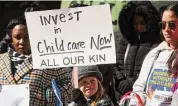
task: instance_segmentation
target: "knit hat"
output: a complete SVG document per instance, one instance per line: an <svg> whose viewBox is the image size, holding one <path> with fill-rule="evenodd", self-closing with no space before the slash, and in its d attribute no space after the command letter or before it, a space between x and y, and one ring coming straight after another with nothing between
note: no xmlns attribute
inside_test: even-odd
<svg viewBox="0 0 178 106"><path fill-rule="evenodd" d="M102 82L103 80L102 74L99 70L98 67L93 65L94 66L79 66L78 69L78 80L80 80L85 77L92 76L96 77L96 78Z"/></svg>

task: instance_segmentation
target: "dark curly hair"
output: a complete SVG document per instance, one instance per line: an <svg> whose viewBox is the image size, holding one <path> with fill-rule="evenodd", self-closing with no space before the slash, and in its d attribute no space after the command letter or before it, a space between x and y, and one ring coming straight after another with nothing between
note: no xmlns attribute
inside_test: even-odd
<svg viewBox="0 0 178 106"><path fill-rule="evenodd" d="M129 43L134 44L137 40L138 38L137 33L134 28L133 22L134 18L135 15L142 16L144 20L147 25L147 33L150 35L148 36L152 39L149 41L154 40L160 40L160 38L159 34L160 30L158 26L158 22L159 23L161 18L160 17L159 13L156 9L152 4L150 1L129 1L123 8L120 13L118 19L118 24L120 28L121 33L126 37L129 42Z"/></svg>
<svg viewBox="0 0 178 106"><path fill-rule="evenodd" d="M12 34L11 36L12 32L12 30L16 25L20 25L21 24L26 25L26 22L25 17L15 17L17 18L13 18L8 24L6 28L7 35L5 36L7 37L6 41L7 43L11 43L12 41L12 36L11 38Z"/></svg>

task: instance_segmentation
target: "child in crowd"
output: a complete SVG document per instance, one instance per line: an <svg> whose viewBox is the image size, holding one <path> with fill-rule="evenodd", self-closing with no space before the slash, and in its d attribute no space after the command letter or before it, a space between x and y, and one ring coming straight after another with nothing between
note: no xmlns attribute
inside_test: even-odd
<svg viewBox="0 0 178 106"><path fill-rule="evenodd" d="M79 67L78 68L78 73L79 89L74 89L72 95L73 102L68 105L69 106L114 106L112 102L109 97L105 94L104 89L101 83L103 80L103 79L102 75L97 66L81 66Z"/></svg>

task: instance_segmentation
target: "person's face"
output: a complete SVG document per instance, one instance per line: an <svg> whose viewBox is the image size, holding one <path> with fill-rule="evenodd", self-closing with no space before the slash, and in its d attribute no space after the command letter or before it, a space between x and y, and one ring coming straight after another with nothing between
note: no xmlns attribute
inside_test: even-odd
<svg viewBox="0 0 178 106"><path fill-rule="evenodd" d="M177 45L178 43L178 26L177 28L178 22L178 18L174 13L173 11L164 11L162 18L162 23L166 24L165 25L165 28L162 28L162 32L165 39L169 44L173 45ZM170 28L168 24L168 23L172 23L176 24L175 28Z"/></svg>
<svg viewBox="0 0 178 106"><path fill-rule="evenodd" d="M135 15L134 18L134 27L136 32L138 33L142 32L146 32L147 28L147 25L142 16Z"/></svg>
<svg viewBox="0 0 178 106"><path fill-rule="evenodd" d="M30 48L29 39L26 26L21 24L20 25L16 25L12 30L11 37L12 35L12 45L16 52L20 54L29 54L30 52Z"/></svg>
<svg viewBox="0 0 178 106"><path fill-rule="evenodd" d="M80 89L83 93L86 98L89 98L97 92L98 88L98 81L96 77L86 77L82 79L79 81L79 87Z"/></svg>

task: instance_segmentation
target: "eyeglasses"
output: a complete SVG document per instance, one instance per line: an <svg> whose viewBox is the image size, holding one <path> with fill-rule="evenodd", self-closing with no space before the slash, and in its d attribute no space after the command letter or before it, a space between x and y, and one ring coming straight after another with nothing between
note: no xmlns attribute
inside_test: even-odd
<svg viewBox="0 0 178 106"><path fill-rule="evenodd" d="M164 30L166 27L166 23L168 24L169 29L173 30L177 27L175 26L178 26L178 24L174 23L176 22L160 22L158 24L160 28Z"/></svg>

